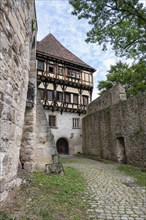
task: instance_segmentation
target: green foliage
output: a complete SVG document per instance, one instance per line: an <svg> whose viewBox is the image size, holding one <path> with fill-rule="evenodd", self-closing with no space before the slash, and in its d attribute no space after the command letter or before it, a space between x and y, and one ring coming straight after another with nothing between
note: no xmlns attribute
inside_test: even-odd
<svg viewBox="0 0 146 220"><path fill-rule="evenodd" d="M111 44L117 55L122 56L126 56L129 58L133 57L138 58L146 58L146 9L143 5L139 0L99 0L101 1L93 0L69 0L70 4L72 5L74 9L73 14L78 16L79 19L83 18L88 19L88 23L91 24L91 30L87 34L87 42L96 43L96 41L99 45L103 44L103 50L107 49L107 43Z"/></svg>
<svg viewBox="0 0 146 220"><path fill-rule="evenodd" d="M131 97L131 96L139 94L146 93L146 63L144 60L140 60L139 62L129 67L129 65L121 62L120 60L116 65L111 65L111 67L106 76L108 78L104 81L99 81L98 88L101 92L100 94L108 90L113 86L119 83L124 87L126 91L127 97Z"/></svg>
<svg viewBox="0 0 146 220"><path fill-rule="evenodd" d="M130 176L134 177L137 182L142 186L146 186L146 172L142 172L142 168L133 166L131 165L122 164L118 166L118 170L119 170L125 173Z"/></svg>

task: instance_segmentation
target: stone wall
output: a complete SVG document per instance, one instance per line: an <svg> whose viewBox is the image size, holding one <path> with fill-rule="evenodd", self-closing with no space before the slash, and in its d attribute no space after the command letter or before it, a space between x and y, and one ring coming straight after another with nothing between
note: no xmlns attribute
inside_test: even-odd
<svg viewBox="0 0 146 220"><path fill-rule="evenodd" d="M37 97L37 101L36 116L36 139L34 155L34 169L37 170L41 170L45 171L45 164L50 164L53 162L52 159L52 155L56 155L57 153L54 137L52 133L51 134L51 129L49 128L48 123L45 112L42 105L41 100L38 93Z"/></svg>
<svg viewBox="0 0 146 220"><path fill-rule="evenodd" d="M88 113L83 119L83 153L87 154L96 155L100 158L108 159L113 160L120 162L139 165L144 166L144 155L146 155L146 145L145 147L146 139L146 95L140 95L132 98L128 100L121 100L121 97L125 99L124 89L122 89L122 96L120 96L121 92L121 86L116 86L106 93L107 94L102 95L90 104L88 108ZM119 101L116 97L116 102L112 103L108 100L101 108L102 103L105 101L105 97L111 97L113 92L113 96L119 97Z"/></svg>
<svg viewBox="0 0 146 220"><path fill-rule="evenodd" d="M30 71L31 50L33 46L36 32L32 28L32 24L35 18L35 8L34 1L32 0L27 1L23 0L2 0L0 7L0 11L1 43L0 68L1 72L0 77L0 114L1 118L0 125L0 145L1 143L0 152L0 183L1 187L0 192L1 193L0 197L2 201L8 194L9 189L15 186L20 184L21 182L17 177L17 173L19 161L19 157L22 135L24 120L24 116L26 104L27 91L28 87L28 82L30 78Z"/></svg>
<svg viewBox="0 0 146 220"><path fill-rule="evenodd" d="M99 97L93 101L89 104L87 110L87 115L88 113L90 114L96 111L98 111L106 108L107 107L111 106L119 102L120 101L126 100L127 98L126 99L125 89L119 84L117 85L112 88L107 92L103 94Z"/></svg>
<svg viewBox="0 0 146 220"><path fill-rule="evenodd" d="M21 183L21 179L17 178L18 166L29 171L32 171L39 168L45 170L45 164L52 163L52 155L56 153L55 143L50 130L47 126L47 120L41 102L37 99L36 60L36 38L37 28L35 8L35 4L34 0L2 0L0 7L1 41L0 68L1 72L0 77L0 200L3 201L8 195L11 189L18 187Z"/></svg>

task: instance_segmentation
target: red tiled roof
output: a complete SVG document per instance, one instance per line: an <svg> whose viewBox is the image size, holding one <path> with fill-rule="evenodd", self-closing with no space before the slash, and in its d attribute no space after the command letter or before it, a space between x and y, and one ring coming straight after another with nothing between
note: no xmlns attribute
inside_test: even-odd
<svg viewBox="0 0 146 220"><path fill-rule="evenodd" d="M42 41L37 42L37 52L41 52L47 54L48 56L52 56L61 59L61 58L69 62L77 64L87 68L90 68L93 72L95 71L94 68L93 68L84 62L67 49L51 34L48 34L46 37L41 40Z"/></svg>

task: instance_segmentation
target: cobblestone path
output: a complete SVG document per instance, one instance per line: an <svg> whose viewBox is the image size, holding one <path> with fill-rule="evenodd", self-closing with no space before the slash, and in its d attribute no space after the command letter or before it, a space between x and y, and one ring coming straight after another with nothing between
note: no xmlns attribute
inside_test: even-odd
<svg viewBox="0 0 146 220"><path fill-rule="evenodd" d="M89 207L87 211L87 215L89 220L111 220L109 219L118 220L146 220L146 191L144 187L137 186L132 178L125 175L117 170L118 164L105 164L101 162L96 161L84 158L71 157L66 159L65 166L73 167L80 170L87 184L87 190L83 198L84 200L88 201Z"/></svg>

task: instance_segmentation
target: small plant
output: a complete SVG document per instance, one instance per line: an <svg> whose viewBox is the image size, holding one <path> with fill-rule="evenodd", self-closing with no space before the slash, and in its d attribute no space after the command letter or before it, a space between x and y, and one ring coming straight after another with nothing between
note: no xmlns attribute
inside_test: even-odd
<svg viewBox="0 0 146 220"><path fill-rule="evenodd" d="M37 28L37 21L38 20L34 19L32 21L32 31L35 32L36 32Z"/></svg>

